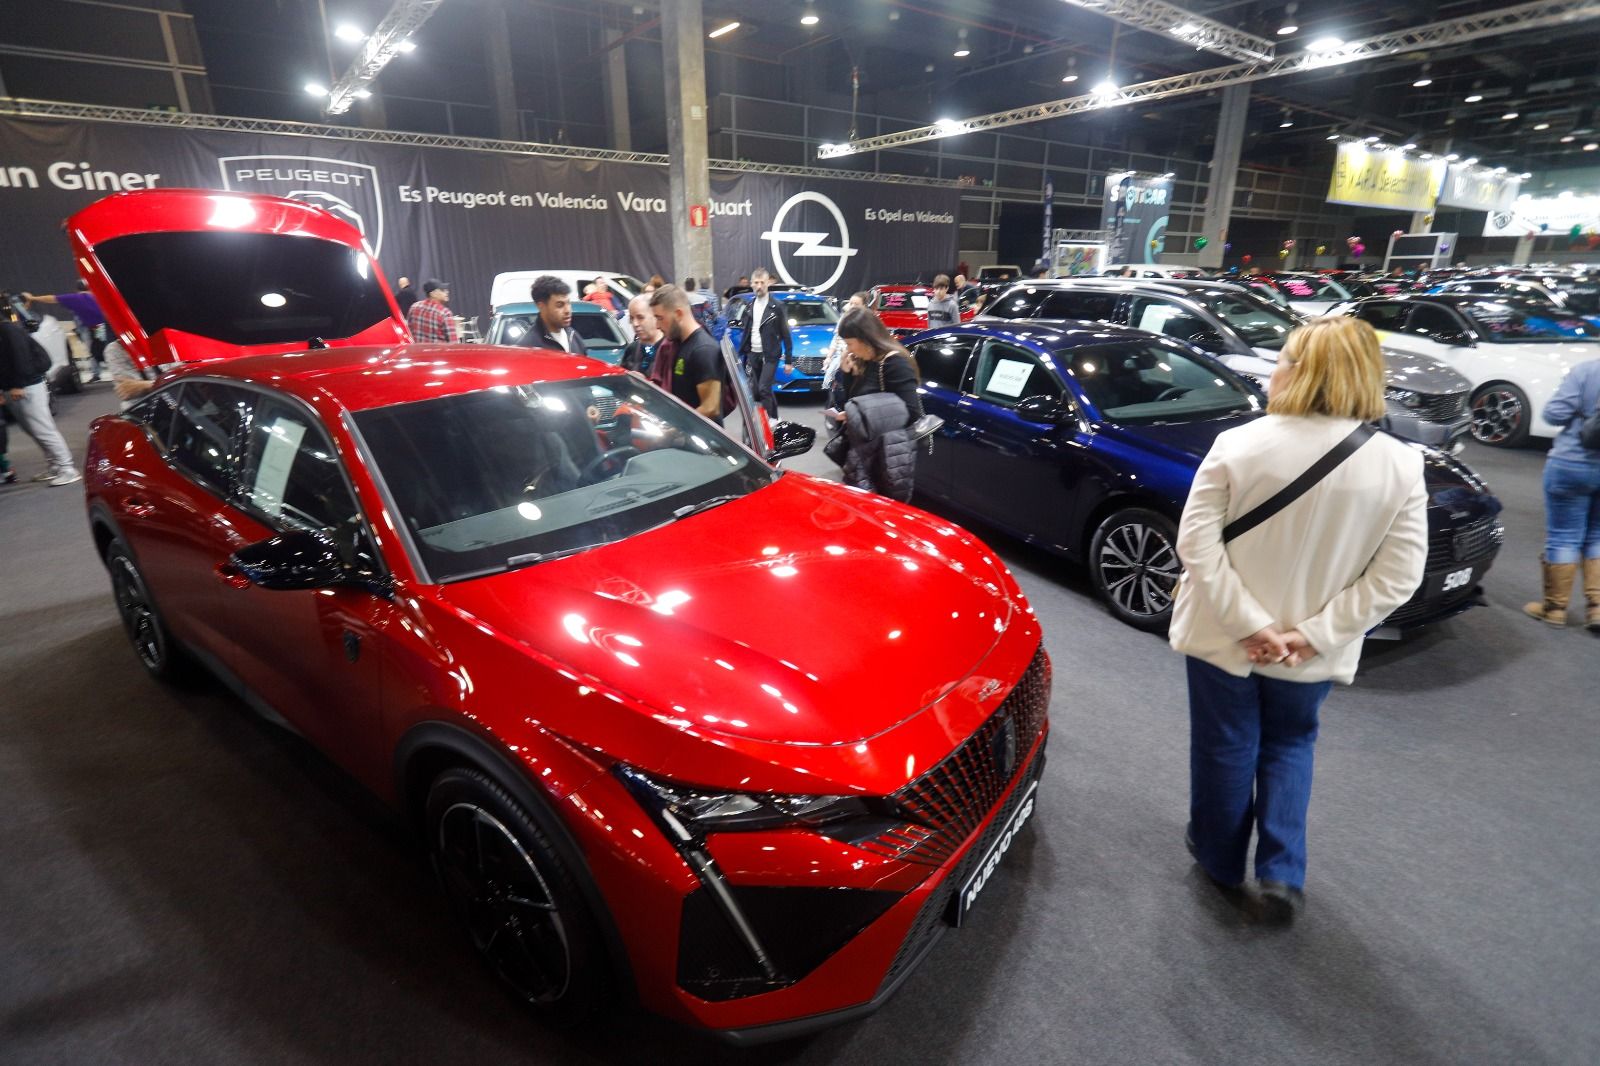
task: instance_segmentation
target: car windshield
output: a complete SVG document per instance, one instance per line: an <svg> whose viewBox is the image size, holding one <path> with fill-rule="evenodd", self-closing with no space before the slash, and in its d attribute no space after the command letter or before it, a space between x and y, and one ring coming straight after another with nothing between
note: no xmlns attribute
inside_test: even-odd
<svg viewBox="0 0 1600 1066"><path fill-rule="evenodd" d="M1557 342L1578 339L1593 340L1600 336L1600 331L1592 324L1554 307L1542 307L1527 303L1515 304L1498 300L1482 300L1459 305L1459 309L1467 314L1484 340L1490 343Z"/></svg>
<svg viewBox="0 0 1600 1066"><path fill-rule="evenodd" d="M354 419L433 582L448 582L528 565L562 554L621 540L685 515L700 506L744 495L772 482L779 474L678 401L632 375L618 375L496 388L356 412Z"/></svg>
<svg viewBox="0 0 1600 1066"><path fill-rule="evenodd" d="M1186 354L1179 346L1142 342L1125 344L1085 346L1056 352L1057 365L1065 368L1106 420L1135 424L1189 422L1260 409L1260 400L1228 371L1212 367Z"/></svg>
<svg viewBox="0 0 1600 1066"><path fill-rule="evenodd" d="M786 301L783 306L790 325L795 326L837 322L839 318L837 311L828 303L819 301Z"/></svg>
<svg viewBox="0 0 1600 1066"><path fill-rule="evenodd" d="M1309 276L1281 276L1276 279L1283 294L1290 300L1336 301L1350 299L1353 295L1335 280L1310 274Z"/></svg>
<svg viewBox="0 0 1600 1066"><path fill-rule="evenodd" d="M241 346L304 343L316 336L331 340L351 337L393 316L391 309L366 255L344 244L319 238L271 233L181 231L132 234L103 241L94 249L107 275L147 334L170 329Z"/></svg>
<svg viewBox="0 0 1600 1066"><path fill-rule="evenodd" d="M610 280L625 291L630 299L641 294L645 284L638 279L627 275L611 275Z"/></svg>
<svg viewBox="0 0 1600 1066"><path fill-rule="evenodd" d="M626 342L615 319L602 311L573 311L571 326L585 342L599 342L598 347L622 347ZM495 316L488 339L489 343L526 347L534 347L532 327L538 314L531 312L522 314L503 314Z"/></svg>
<svg viewBox="0 0 1600 1066"><path fill-rule="evenodd" d="M929 297L924 293L891 291L879 293L877 309L881 311L923 311L927 309Z"/></svg>
<svg viewBox="0 0 1600 1066"><path fill-rule="evenodd" d="M1289 314L1254 294L1214 289L1189 294L1235 331L1251 347L1277 351L1281 349L1296 322Z"/></svg>

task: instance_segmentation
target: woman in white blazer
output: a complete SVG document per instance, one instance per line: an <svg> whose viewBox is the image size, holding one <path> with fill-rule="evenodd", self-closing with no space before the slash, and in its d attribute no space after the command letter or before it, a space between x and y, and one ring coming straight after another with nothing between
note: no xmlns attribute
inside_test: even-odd
<svg viewBox="0 0 1600 1066"><path fill-rule="evenodd" d="M1366 323L1347 317L1324 317L1302 326L1289 337L1272 378L1267 416L1219 435L1195 477L1180 523L1177 550L1184 567L1170 630L1170 645L1187 656L1191 727L1191 805L1187 844L1208 876L1261 921L1287 924L1303 906L1307 820L1318 712L1334 681L1353 681L1365 633L1410 598L1421 581L1427 552L1426 493L1420 452L1366 426L1384 414L1384 366L1375 332ZM1320 463L1326 474L1285 505L1285 490ZM1256 838L1256 895L1241 892L1252 832Z"/></svg>

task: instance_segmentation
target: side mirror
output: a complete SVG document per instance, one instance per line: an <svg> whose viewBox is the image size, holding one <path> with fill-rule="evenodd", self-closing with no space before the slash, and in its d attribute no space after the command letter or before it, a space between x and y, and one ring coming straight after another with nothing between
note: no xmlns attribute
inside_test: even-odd
<svg viewBox="0 0 1600 1066"><path fill-rule="evenodd" d="M1435 335L1433 339L1440 343L1452 346L1469 347L1473 345L1473 341L1469 334L1463 330L1441 332Z"/></svg>
<svg viewBox="0 0 1600 1066"><path fill-rule="evenodd" d="M772 462L805 454L813 447L818 432L813 428L789 421L778 421L771 427L773 442L773 447L767 452L767 459Z"/></svg>
<svg viewBox="0 0 1600 1066"><path fill-rule="evenodd" d="M356 576L341 557L333 540L320 532L294 531L275 536L240 549L232 554L229 561L251 583L261 588L275 590L311 590L351 583Z"/></svg>
<svg viewBox="0 0 1600 1066"><path fill-rule="evenodd" d="M1069 421L1072 417L1071 411L1059 398L1046 395L1035 395L1021 400L1014 409L1018 416L1028 421L1056 425Z"/></svg>

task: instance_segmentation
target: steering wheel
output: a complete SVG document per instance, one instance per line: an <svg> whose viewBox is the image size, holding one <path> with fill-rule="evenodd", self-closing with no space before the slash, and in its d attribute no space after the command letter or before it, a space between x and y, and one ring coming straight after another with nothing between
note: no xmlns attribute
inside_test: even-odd
<svg viewBox="0 0 1600 1066"><path fill-rule="evenodd" d="M1159 402L1170 399L1175 399L1187 394L1191 390L1187 387L1177 386L1170 386L1156 396L1153 402Z"/></svg>
<svg viewBox="0 0 1600 1066"><path fill-rule="evenodd" d="M589 484L609 463L621 463L635 455L641 454L640 449L630 445L612 448L600 453L586 463L582 468L579 475L579 484Z"/></svg>

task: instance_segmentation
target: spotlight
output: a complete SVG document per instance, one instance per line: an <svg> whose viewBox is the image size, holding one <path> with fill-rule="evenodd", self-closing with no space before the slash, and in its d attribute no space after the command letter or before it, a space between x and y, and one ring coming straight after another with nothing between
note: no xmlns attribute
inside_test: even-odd
<svg viewBox="0 0 1600 1066"><path fill-rule="evenodd" d="M1119 87L1112 78L1109 76L1093 87L1092 91L1096 96L1104 98L1112 98L1119 94Z"/></svg>
<svg viewBox="0 0 1600 1066"><path fill-rule="evenodd" d="M418 46L412 41L407 39L401 41L395 46L398 53L408 54L414 52Z"/></svg>
<svg viewBox="0 0 1600 1066"><path fill-rule="evenodd" d="M366 35L361 29L351 23L340 23L334 31L334 35L339 39L348 42L355 43L364 40Z"/></svg>
<svg viewBox="0 0 1600 1066"><path fill-rule="evenodd" d="M309 82L304 85L304 91L309 94L315 96L324 96L328 95L329 91L325 86L315 82Z"/></svg>
<svg viewBox="0 0 1600 1066"><path fill-rule="evenodd" d="M354 91L352 94L356 99L369 99L372 95L371 90L362 88Z"/></svg>
<svg viewBox="0 0 1600 1066"><path fill-rule="evenodd" d="M1345 43L1342 39L1335 36L1325 36L1313 40L1308 46L1309 51L1317 53L1326 53L1335 51L1342 47Z"/></svg>

